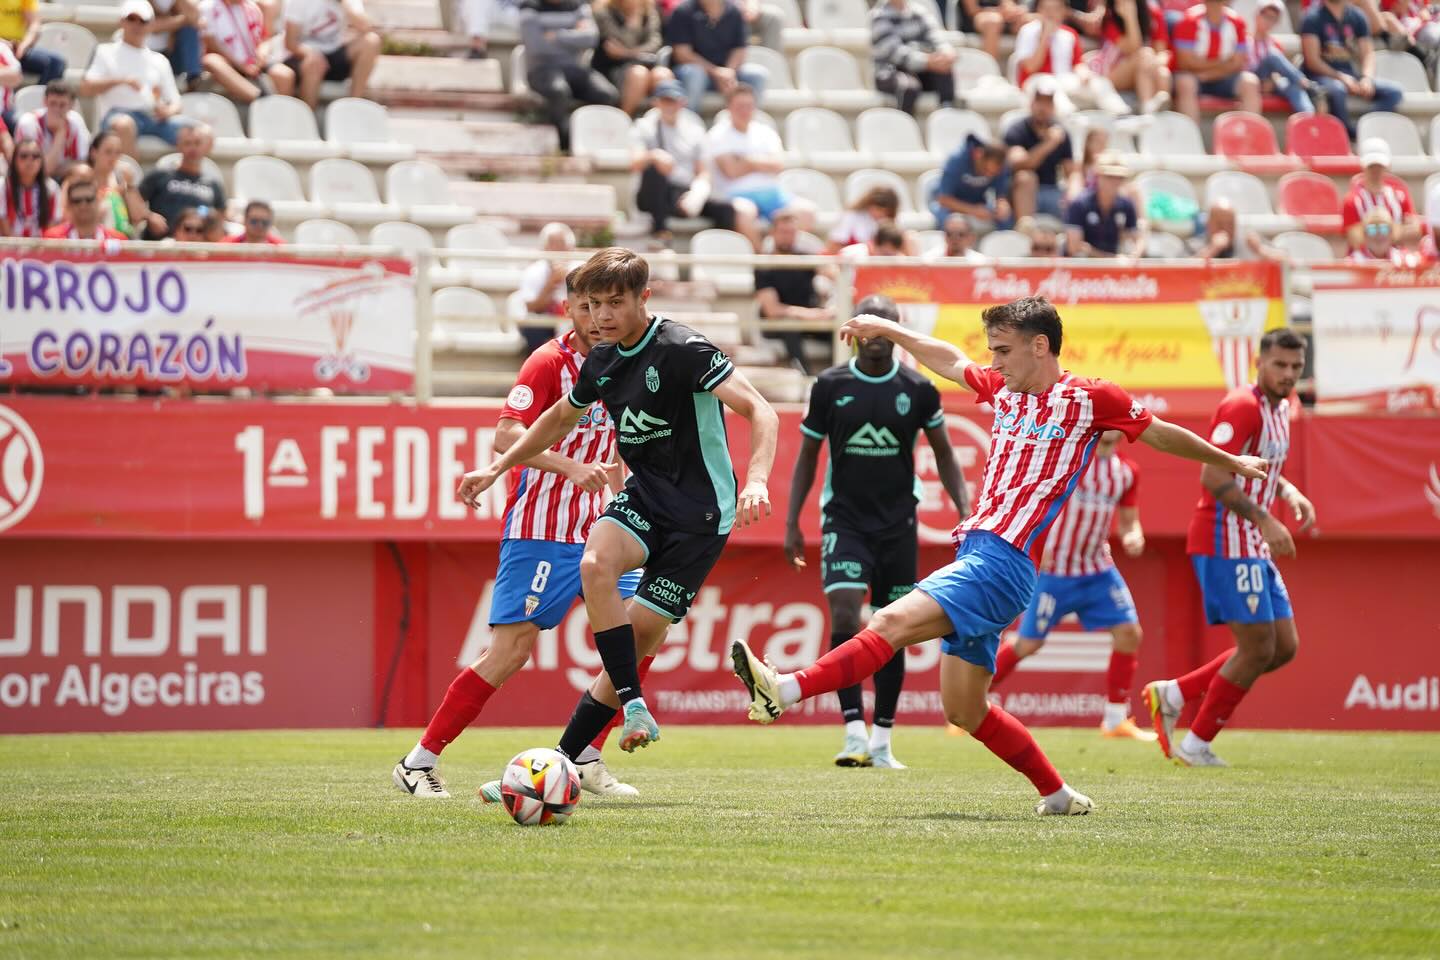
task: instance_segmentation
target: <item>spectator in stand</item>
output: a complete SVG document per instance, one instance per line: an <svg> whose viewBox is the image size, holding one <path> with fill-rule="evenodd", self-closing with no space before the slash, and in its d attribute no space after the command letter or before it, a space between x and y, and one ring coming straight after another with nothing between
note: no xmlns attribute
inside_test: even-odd
<svg viewBox="0 0 1440 960"><path fill-rule="evenodd" d="M148 214L148 207L139 193L138 186L128 169L118 164L121 154L119 136L112 131L103 131L96 136L91 144L88 159L98 190L100 217L102 224L130 237L136 237Z"/></svg>
<svg viewBox="0 0 1440 960"><path fill-rule="evenodd" d="M149 209L145 234L147 239L157 239L173 232L171 228L184 211L201 206L223 211L227 202L223 183L205 175L203 162L209 155L213 140L210 129L202 124L182 128L178 144L180 155L179 164L172 170L157 168L145 176L140 185L139 192Z"/></svg>
<svg viewBox="0 0 1440 960"><path fill-rule="evenodd" d="M1102 46L1093 63L1093 70L1108 78L1116 90L1134 90L1141 104L1141 113L1150 114L1166 109L1170 101L1169 36L1160 6L1148 0L1104 0L1101 28Z"/></svg>
<svg viewBox="0 0 1440 960"><path fill-rule="evenodd" d="M558 132L561 151L568 152L570 143L570 118L577 100L583 103L616 106L620 99L614 85L587 62L587 55L594 49L599 35L595 20L585 0L523 0L520 13L521 38L526 50L527 84L544 99L546 114Z"/></svg>
<svg viewBox="0 0 1440 960"><path fill-rule="evenodd" d="M870 243L881 224L894 222L899 213L900 200L894 189L883 185L871 187L846 211L829 235L825 252L834 254L851 245ZM910 256L919 255L918 240L912 235L906 234L902 239L903 254Z"/></svg>
<svg viewBox="0 0 1440 960"><path fill-rule="evenodd" d="M31 140L20 140L14 151L12 164L0 184L0 236L20 238L39 238L48 227L60 219L59 201L60 193L58 186L45 174L43 150L38 142Z"/></svg>
<svg viewBox="0 0 1440 960"><path fill-rule="evenodd" d="M1010 172L1006 165L1006 148L1001 145L987 143L971 132L959 149L947 159L930 203L930 210L937 224L944 224L952 213L965 214L978 234L995 229L1006 229L1015 221L1009 200Z"/></svg>
<svg viewBox="0 0 1440 960"><path fill-rule="evenodd" d="M105 240L120 241L128 239L126 235L105 225L101 219L100 198L94 171L86 164L74 164L63 186L66 216L63 221L52 225L42 232L45 239L92 240L101 241Z"/></svg>
<svg viewBox="0 0 1440 960"><path fill-rule="evenodd" d="M974 248L976 234L967 217L962 214L956 213L950 215L945 221L943 229L943 244L924 254L925 258L930 260L957 259L976 264L988 263L992 260Z"/></svg>
<svg viewBox="0 0 1440 960"><path fill-rule="evenodd" d="M1015 33L1031 15L1027 5L1013 0L959 0L956 13L960 32L978 34L981 38L982 48L997 62L1001 60L1000 39L1005 32Z"/></svg>
<svg viewBox="0 0 1440 960"><path fill-rule="evenodd" d="M273 230L274 214L271 205L264 200L250 200L245 207L242 232L227 236L220 242L240 244L279 246L284 244L284 240Z"/></svg>
<svg viewBox="0 0 1440 960"><path fill-rule="evenodd" d="M830 343L832 334L818 331L765 331L765 321L785 320L829 324L834 322L834 312L823 304L817 288L817 269L813 267L756 267L754 279L762 336L782 343L792 364L803 373L809 373L804 346L806 341ZM801 231L798 218L792 212L782 211L775 218L771 234L761 249L762 254L777 256L812 256L824 253L817 240Z"/></svg>
<svg viewBox="0 0 1440 960"><path fill-rule="evenodd" d="M930 0L882 0L871 11L871 43L876 87L879 91L894 95L901 110L913 116L918 95L924 90L936 93L942 107L952 106L955 98L954 66L957 54L943 38Z"/></svg>
<svg viewBox="0 0 1440 960"><path fill-rule="evenodd" d="M10 45L24 73L38 75L38 83L45 84L63 77L66 69L66 62L62 56L36 47L42 25L38 0L0 0L0 45Z"/></svg>
<svg viewBox="0 0 1440 960"><path fill-rule="evenodd" d="M673 77L669 69L659 63L658 52L662 44L662 22L655 0L595 0L594 15L600 39L591 62L591 67L606 76L619 91L620 109L632 116L636 115L659 85Z"/></svg>
<svg viewBox="0 0 1440 960"><path fill-rule="evenodd" d="M704 94L712 89L727 97L742 83L748 86L757 102L761 100L768 75L766 68L746 62L748 34L741 9L729 0L684 0L674 11L666 24L665 37L673 49L672 62L677 77L686 89L688 102L698 111Z"/></svg>
<svg viewBox="0 0 1440 960"><path fill-rule="evenodd" d="M780 184L778 175L785 167L782 142L775 130L755 119L756 101L754 93L746 83L732 89L727 99L729 121L718 121L707 136L707 154L710 159L715 192L735 205L736 210L772 222L779 210L791 208L797 213L803 226L808 227L812 219L811 211Z"/></svg>
<svg viewBox="0 0 1440 960"><path fill-rule="evenodd" d="M1247 69L1261 80L1262 92L1275 92L1285 97L1294 113L1313 113L1315 108L1310 93L1312 85L1284 53L1271 34L1278 23L1284 8L1283 0L1260 0L1255 22L1255 35L1247 52Z"/></svg>
<svg viewBox="0 0 1440 960"><path fill-rule="evenodd" d="M1094 74L1083 62L1083 46L1079 33L1065 22L1067 7L1065 0L1036 0L1037 17L1024 24L1016 35L1014 55L1017 63L1017 80L1024 90L1033 76L1044 74L1052 75L1065 95L1081 94L1102 109L1117 114L1129 114L1130 108L1107 80ZM1067 101L1060 111L1066 114L1070 108Z"/></svg>
<svg viewBox="0 0 1440 960"><path fill-rule="evenodd" d="M744 21L749 31L750 39L760 45L784 53L783 31L785 18L784 13L778 6L762 4L759 0L737 0Z"/></svg>
<svg viewBox="0 0 1440 960"><path fill-rule="evenodd" d="M198 208L191 207L184 210L174 221L173 228L165 239L171 242L181 242L196 243L205 242L205 217Z"/></svg>
<svg viewBox="0 0 1440 960"><path fill-rule="evenodd" d="M1194 256L1206 259L1234 259L1237 255L1237 240L1238 236L1236 214L1229 201L1222 198L1212 205L1205 218L1203 233L1195 239Z"/></svg>
<svg viewBox="0 0 1440 960"><path fill-rule="evenodd" d="M1097 170L1099 158L1108 151L1110 136L1107 128L1100 126L1093 126L1086 129L1081 152L1081 161L1072 171L1068 180L1066 191L1065 204L1067 211L1069 202L1077 198L1087 190L1093 188L1098 180Z"/></svg>
<svg viewBox="0 0 1440 960"><path fill-rule="evenodd" d="M495 25L510 29L518 29L518 8L513 0L458 0L458 13L462 28L469 37L471 45L467 55L469 59L488 59L488 39Z"/></svg>
<svg viewBox="0 0 1440 960"><path fill-rule="evenodd" d="M99 130L113 129L121 138L121 151L128 155L134 155L138 136L154 136L174 146L182 125L175 120L181 107L180 95L168 60L145 46L147 27L154 15L147 0L125 0L120 9L120 39L97 47L81 84L80 95L96 97L96 111L101 118Z"/></svg>
<svg viewBox="0 0 1440 960"><path fill-rule="evenodd" d="M631 129L633 142L632 171L642 174L636 204L641 211L650 214L657 239L667 249L674 240L668 226L669 217L698 215L712 221L717 228L735 230L747 236L758 250L761 238L752 207L748 204L743 215L728 201L713 197L704 152L708 132L698 116L685 108L685 92L677 80L669 79L656 89L657 108L635 122Z"/></svg>
<svg viewBox="0 0 1440 960"><path fill-rule="evenodd" d="M205 50L203 62L206 71L231 99L248 104L269 92L287 96L294 94L296 79L294 71L273 56L283 44L283 37L267 37L264 12L254 0L204 0Z"/></svg>
<svg viewBox="0 0 1440 960"><path fill-rule="evenodd" d="M1175 98L1178 110L1198 123L1200 118L1199 97L1205 95L1239 100L1240 109L1257 114L1261 112L1260 78L1245 68L1250 56L1244 19L1228 8L1227 0L1206 0L1194 6L1176 28L1173 37L1176 56Z"/></svg>
<svg viewBox="0 0 1440 960"><path fill-rule="evenodd" d="M1144 239L1134 203L1122 193L1122 187L1128 179L1128 170L1118 163L1118 159L1108 155L1101 158L1097 169L1098 177L1096 186L1071 203L1066 218L1068 255L1072 257L1116 257L1128 254L1138 254L1144 250Z"/></svg>
<svg viewBox="0 0 1440 960"><path fill-rule="evenodd" d="M64 179L71 164L84 162L88 155L90 144L90 135L84 119L74 107L76 100L74 88L64 79L49 82L45 87L44 107L21 116L16 123L16 137L21 140L37 140L45 152L45 168L57 177Z"/></svg>
<svg viewBox="0 0 1440 960"><path fill-rule="evenodd" d="M1004 141L1009 148L1007 160L1013 177L1012 194L1015 217L1020 218L1042 212L1058 218L1064 213L1063 195L1073 164L1073 148L1066 129L1056 121L1055 101L1056 85L1052 77L1041 75L1031 85L1029 114L1014 121L1004 133Z"/></svg>
<svg viewBox="0 0 1440 960"><path fill-rule="evenodd" d="M369 77L380 55L382 43L362 5L361 0L286 0L284 7L285 26L284 45L290 56L284 63L293 73L300 97L314 109L318 109L320 88L323 82L350 81L349 95L359 98L367 97Z"/></svg>
<svg viewBox="0 0 1440 960"><path fill-rule="evenodd" d="M1409 191L1404 182L1390 174L1391 152L1387 143L1381 138L1367 138L1361 145L1362 172L1354 177L1342 204L1342 223L1350 250L1363 246L1365 217L1372 208L1384 207L1390 215L1395 244L1412 245L1420 241L1424 228L1420 217L1416 211Z"/></svg>
<svg viewBox="0 0 1440 960"><path fill-rule="evenodd" d="M1415 251L1404 249L1397 244L1395 224L1388 209L1383 206L1375 206L1367 212L1362 224L1363 242L1359 247L1348 254L1347 260L1358 263L1388 262L1393 267L1407 269L1417 269L1423 265L1425 258Z"/></svg>
<svg viewBox="0 0 1440 960"><path fill-rule="evenodd" d="M146 44L150 49L167 57L179 85L191 89L200 79L202 72L202 53L200 0L149 0L155 15L150 24Z"/></svg>
<svg viewBox="0 0 1440 960"><path fill-rule="evenodd" d="M202 236L206 243L218 243L225 242L230 235L228 229L228 223L223 210L203 206L195 209L203 218Z"/></svg>
<svg viewBox="0 0 1440 960"><path fill-rule="evenodd" d="M841 249L838 254L842 259L853 260L875 257L893 257L914 255L906 250L907 243L913 247L915 241L914 237L907 238L906 232L892 221L887 220L879 223L868 241L854 243Z"/></svg>
<svg viewBox="0 0 1440 960"><path fill-rule="evenodd" d="M1376 78L1374 50L1366 17L1358 8L1344 0L1324 0L1303 17L1300 31L1305 72L1323 95L1324 107L1347 127L1353 139L1355 132L1355 121L1350 117L1347 100L1351 97L1370 101L1373 110L1393 111L1403 99L1403 89L1396 84Z"/></svg>
<svg viewBox="0 0 1440 960"><path fill-rule="evenodd" d="M13 143L9 138L9 132L17 122L14 112L14 91L23 83L23 72L18 60L7 43L0 40L0 160L8 161L10 155L13 151Z"/></svg>
<svg viewBox="0 0 1440 960"><path fill-rule="evenodd" d="M1031 242L1030 256L1037 258L1052 258L1062 256L1061 239L1058 227L1051 225L1049 218L1042 220L1028 217L1026 221L1018 223L1016 229L1027 236Z"/></svg>
<svg viewBox="0 0 1440 960"><path fill-rule="evenodd" d="M566 316L564 305L566 294L565 277L578 263L572 261L539 259L530 264L522 274L519 289L527 313L531 315L552 315L558 319ZM553 222L546 225L540 232L541 249L550 252L566 252L576 250L576 240L572 229L563 223ZM554 336L554 329L530 326L520 328L529 352L533 352Z"/></svg>

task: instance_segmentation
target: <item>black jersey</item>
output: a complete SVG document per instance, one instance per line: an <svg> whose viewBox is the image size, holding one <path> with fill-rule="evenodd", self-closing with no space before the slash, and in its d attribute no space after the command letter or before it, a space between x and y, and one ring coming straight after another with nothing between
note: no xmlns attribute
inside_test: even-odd
<svg viewBox="0 0 1440 960"><path fill-rule="evenodd" d="M737 496L722 407L712 391L734 373L734 363L705 337L683 325L655 316L640 341L630 349L617 344L596 344L586 358L568 400L578 409L601 399L617 427L617 449L632 474L626 487L636 487L658 523L677 531L728 535L734 523Z"/></svg>
<svg viewBox="0 0 1440 960"><path fill-rule="evenodd" d="M913 448L919 432L944 423L939 392L926 378L896 361L889 373L876 377L864 374L853 359L849 364L826 369L816 380L800 430L811 438L828 441L830 449L821 507L825 523L864 533L897 533L914 525L920 483L915 475Z"/></svg>

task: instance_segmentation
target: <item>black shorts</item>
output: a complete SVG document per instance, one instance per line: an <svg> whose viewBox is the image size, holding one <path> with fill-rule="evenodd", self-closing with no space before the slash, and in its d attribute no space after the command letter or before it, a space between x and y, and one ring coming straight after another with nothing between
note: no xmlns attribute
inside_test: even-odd
<svg viewBox="0 0 1440 960"><path fill-rule="evenodd" d="M324 54L327 61L327 71L323 79L327 82L336 82L348 79L353 71L347 48L343 45L334 51ZM298 78L300 74L300 67L301 57L293 56L284 62L293 70Z"/></svg>
<svg viewBox="0 0 1440 960"><path fill-rule="evenodd" d="M683 619L704 581L718 560L729 535L693 533L664 528L653 521L653 514L633 489L628 488L615 496L598 521L617 524L645 548L644 570L633 600L676 622Z"/></svg>
<svg viewBox="0 0 1440 960"><path fill-rule="evenodd" d="M845 589L869 589L871 606L881 608L913 591L917 579L918 541L914 523L897 535L883 537L851 531L837 525L826 524L822 528L821 554L824 589L825 593Z"/></svg>

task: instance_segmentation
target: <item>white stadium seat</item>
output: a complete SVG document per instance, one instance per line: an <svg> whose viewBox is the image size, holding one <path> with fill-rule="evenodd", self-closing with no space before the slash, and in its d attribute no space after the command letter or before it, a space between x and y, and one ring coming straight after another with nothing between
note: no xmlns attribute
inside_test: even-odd
<svg viewBox="0 0 1440 960"><path fill-rule="evenodd" d="M918 124L912 116L898 109L883 107L864 111L857 119L858 145L862 151L873 154L879 158L879 166L904 174L917 174L933 166L934 158L925 147Z"/></svg>
<svg viewBox="0 0 1440 960"><path fill-rule="evenodd" d="M397 248L407 253L413 253L433 248L433 240L428 230L414 223L403 221L388 221L377 225L370 230L368 241L371 245Z"/></svg>
<svg viewBox="0 0 1440 960"><path fill-rule="evenodd" d="M475 217L473 210L455 204L451 196L448 179L439 167L427 161L413 160L395 164L386 171L386 198L389 203L407 207L411 219L420 224L433 227L447 227L473 221Z"/></svg>
<svg viewBox="0 0 1440 960"><path fill-rule="evenodd" d="M828 30L841 29L864 29L868 34L870 23L870 13L868 5L864 0L806 0L806 17L807 25L814 29Z"/></svg>
<svg viewBox="0 0 1440 960"><path fill-rule="evenodd" d="M369 163L391 163L415 157L415 148L410 144L394 142L390 129L388 111L383 105L367 99L347 97L333 101L325 110L325 134L329 142L343 149L352 159Z"/></svg>
<svg viewBox="0 0 1440 960"><path fill-rule="evenodd" d="M395 208L381 202L373 174L367 167L351 159L332 158L319 161L313 165L309 175L311 199L326 206L335 218L350 223L379 223L395 217L398 212Z"/></svg>
<svg viewBox="0 0 1440 960"><path fill-rule="evenodd" d="M1174 234L1158 231L1152 231L1147 236L1146 246L1143 257L1158 259L1176 259L1186 257L1189 253L1184 240Z"/></svg>
<svg viewBox="0 0 1440 960"><path fill-rule="evenodd" d="M205 92L183 93L181 100L181 115L186 118L209 126L215 139L212 155L228 159L236 159L253 154L263 146L250 140L242 127L240 115L234 103L227 98L217 94Z"/></svg>
<svg viewBox="0 0 1440 960"><path fill-rule="evenodd" d="M631 118L616 107L594 104L579 106L571 115L571 151L573 155L592 158L601 169L618 169L629 170L633 145L631 137Z"/></svg>
<svg viewBox="0 0 1440 960"><path fill-rule="evenodd" d="M1376 49L1375 54L1376 74L1378 78L1389 80L1401 86L1407 94L1432 92L1423 62L1411 54L1383 49Z"/></svg>
<svg viewBox="0 0 1440 960"><path fill-rule="evenodd" d="M1029 257L1031 250L1031 239L1024 234L1013 230L999 230L988 233L980 239L977 249L981 254L998 259Z"/></svg>
<svg viewBox="0 0 1440 960"><path fill-rule="evenodd" d="M1272 242L1285 251L1288 256L1297 260L1311 262L1329 262L1335 259L1334 251L1328 240L1316 234L1303 231L1285 231L1273 237Z"/></svg>
<svg viewBox="0 0 1440 960"><path fill-rule="evenodd" d="M342 151L339 147L321 140L314 113L306 103L293 97L270 95L256 100L249 108L249 132L252 139L265 141L267 151L294 160L314 160L338 156Z"/></svg>
<svg viewBox="0 0 1440 960"><path fill-rule="evenodd" d="M279 219L292 221L325 217L328 212L320 205L306 200L300 178L296 170L285 160L268 156L248 156L237 161L234 168L234 198L238 201L262 199L270 203Z"/></svg>
<svg viewBox="0 0 1440 960"><path fill-rule="evenodd" d="M296 244L317 245L351 245L358 244L359 240L353 228L346 224L330 219L314 219L301 222L295 229L293 239Z"/></svg>
<svg viewBox="0 0 1440 960"><path fill-rule="evenodd" d="M44 108L44 86L40 84L32 84L16 89L13 101L13 109L17 119L20 115Z"/></svg>
<svg viewBox="0 0 1440 960"><path fill-rule="evenodd" d="M82 70L88 66L98 42L94 33L86 27L73 23L51 21L42 25L35 46L63 57L68 68Z"/></svg>
<svg viewBox="0 0 1440 960"><path fill-rule="evenodd" d="M931 169L921 174L917 179L915 190L916 209L928 213L932 193L937 189L941 174L941 169ZM927 226L942 226L931 223Z"/></svg>
<svg viewBox="0 0 1440 960"><path fill-rule="evenodd" d="M878 162L878 158L861 156L852 142L849 124L835 111L820 107L805 107L791 112L786 116L784 141L787 151L797 156L801 166L833 173L846 173Z"/></svg>
<svg viewBox="0 0 1440 960"><path fill-rule="evenodd" d="M887 186L895 191L899 199L898 225L906 230L926 229L934 226L933 220L928 211L917 211L913 202L909 183L895 172L883 169L863 169L851 174L845 180L843 195L847 206L853 204L870 188L876 186Z"/></svg>
<svg viewBox="0 0 1440 960"><path fill-rule="evenodd" d="M932 155L943 159L954 153L965 141L969 134L974 133L984 140L989 140L991 135L989 125L985 118L974 111L954 108L941 108L931 113L927 119L927 144Z"/></svg>
<svg viewBox="0 0 1440 960"><path fill-rule="evenodd" d="M446 256L447 270L463 273L465 284L485 289L510 289L518 286L526 262L491 257L478 259L465 257ZM453 227L446 232L445 250L484 251L507 250L510 246L509 238L491 223L468 223Z"/></svg>
<svg viewBox="0 0 1440 960"><path fill-rule="evenodd" d="M1387 143L1395 159L1424 156L1424 150L1419 133L1413 121L1407 117L1392 112L1372 112L1361 115L1358 120L1356 140L1357 146L1369 138L1380 138Z"/></svg>
<svg viewBox="0 0 1440 960"><path fill-rule="evenodd" d="M1166 111L1154 115L1152 122L1140 134L1140 148L1142 153L1157 157L1205 155L1206 151L1200 131L1193 120L1181 113Z"/></svg>
<svg viewBox="0 0 1440 960"><path fill-rule="evenodd" d="M1263 181L1250 173L1239 171L1222 171L1209 176L1205 186L1205 204L1208 209L1222 199L1226 200L1238 215L1273 215L1273 209L1269 193Z"/></svg>
<svg viewBox="0 0 1440 960"><path fill-rule="evenodd" d="M852 112L883 105L885 98L862 80L859 63L847 51L831 47L811 47L800 52L796 59L796 79L799 87L812 93L822 106Z"/></svg>
<svg viewBox="0 0 1440 960"><path fill-rule="evenodd" d="M765 89L764 99L767 106L781 112L813 105L816 101L812 92L796 89L787 58L783 53L758 45L751 45L747 50L746 56L747 62L766 69L768 73Z"/></svg>
<svg viewBox="0 0 1440 960"><path fill-rule="evenodd" d="M435 320L434 339L437 348L499 356L517 355L524 347L524 338L506 316L500 316L490 297L483 292L463 287L451 287L435 291L431 302Z"/></svg>
<svg viewBox="0 0 1440 960"><path fill-rule="evenodd" d="M788 168L779 175L780 184L792 194L807 201L822 215L834 215L839 213L842 208L840 197L833 180L827 175L812 169L800 168Z"/></svg>
<svg viewBox="0 0 1440 960"><path fill-rule="evenodd" d="M722 295L737 295L748 296L754 292L754 276L753 269L743 264L696 264L691 271L694 279L713 282ZM719 229L706 229L695 234L691 239L690 250L693 255L751 255L755 252L749 241L743 236L732 231Z"/></svg>

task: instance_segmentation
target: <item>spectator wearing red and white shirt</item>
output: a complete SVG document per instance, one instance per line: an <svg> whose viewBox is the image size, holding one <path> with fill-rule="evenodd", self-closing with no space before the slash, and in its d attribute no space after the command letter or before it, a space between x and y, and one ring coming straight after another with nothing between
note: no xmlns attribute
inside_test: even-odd
<svg viewBox="0 0 1440 960"><path fill-rule="evenodd" d="M1102 109L1119 114L1129 114L1130 109L1107 79L1095 75L1083 62L1083 47L1079 33L1064 22L1071 9L1065 0L1037 0L1037 17L1023 25L1016 35L1015 52L1018 84L1028 90L1027 82L1037 75L1048 74L1056 78L1059 89L1056 105L1061 115L1067 115L1072 108L1067 96L1079 92Z"/></svg>
<svg viewBox="0 0 1440 960"><path fill-rule="evenodd" d="M104 225L100 220L99 192L91 168L79 164L64 185L67 219L43 230L43 238L50 239L123 241L128 239L125 235Z"/></svg>
<svg viewBox="0 0 1440 960"><path fill-rule="evenodd" d="M91 137L83 116L74 108L76 99L74 87L65 80L54 80L45 87L44 108L27 113L19 117L16 123L15 135L17 140L34 140L40 143L45 155L45 169L62 180L69 165L84 162L88 156Z"/></svg>
<svg viewBox="0 0 1440 960"><path fill-rule="evenodd" d="M1177 109L1199 123L1199 95L1238 99L1242 110L1259 114L1261 110L1261 89L1258 77L1246 69L1249 48L1247 28L1243 18L1228 8L1227 0L1206 0L1203 4L1192 7L1174 31L1173 39L1176 55L1175 93Z"/></svg>
<svg viewBox="0 0 1440 960"><path fill-rule="evenodd" d="M273 230L274 214L270 204L261 200L251 200L246 205L243 222L244 229L242 233L228 235L219 242L225 243L246 244L259 244L277 246L284 245L284 240Z"/></svg>
<svg viewBox="0 0 1440 960"><path fill-rule="evenodd" d="M1154 0L1104 0L1104 15L1100 24L1101 48L1091 61L1092 68L1101 75L1107 77L1117 90L1134 90L1142 105L1142 113L1153 113L1164 109L1169 105L1171 81L1169 37L1162 10Z"/></svg>
<svg viewBox="0 0 1440 960"><path fill-rule="evenodd" d="M59 204L60 191L56 183L45 175L43 150L38 142L33 140L20 140L15 149L10 169L0 185L0 236L23 238L40 238L44 230L60 219Z"/></svg>
<svg viewBox="0 0 1440 960"><path fill-rule="evenodd" d="M1408 269L1417 269L1424 265L1427 258L1419 252L1402 248L1396 241L1396 227L1388 209L1384 205L1371 207L1360 226L1363 243L1346 257L1350 262L1361 263L1387 262L1394 267Z"/></svg>
<svg viewBox="0 0 1440 960"><path fill-rule="evenodd" d="M1416 211L1409 190L1403 182L1390 174L1391 152L1387 143L1381 138L1367 138L1361 145L1362 172L1354 177L1342 204L1342 224L1351 250L1357 250L1365 245L1365 219L1371 209L1382 207L1389 213L1394 229L1394 243L1399 244L1412 244L1419 241L1424 230L1420 217Z"/></svg>
<svg viewBox="0 0 1440 960"><path fill-rule="evenodd" d="M205 25L203 65L206 71L232 98L248 104L267 93L290 96L295 90L295 74L291 67L275 61L270 53L283 45L283 36L267 37L264 12L254 0L206 0L201 9Z"/></svg>

